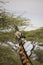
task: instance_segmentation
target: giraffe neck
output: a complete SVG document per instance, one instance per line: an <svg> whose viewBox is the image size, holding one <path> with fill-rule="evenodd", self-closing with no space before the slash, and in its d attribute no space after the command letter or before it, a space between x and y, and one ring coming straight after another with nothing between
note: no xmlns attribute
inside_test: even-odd
<svg viewBox="0 0 43 65"><path fill-rule="evenodd" d="M19 44L19 52L20 58L22 62L22 65L33 65L27 55L23 46L24 41L23 43L22 39L22 35L21 32L17 31L15 35L16 35L16 38Z"/></svg>
<svg viewBox="0 0 43 65"><path fill-rule="evenodd" d="M22 44L20 44L19 47L19 52L20 58L22 62L22 65L33 65L26 53Z"/></svg>

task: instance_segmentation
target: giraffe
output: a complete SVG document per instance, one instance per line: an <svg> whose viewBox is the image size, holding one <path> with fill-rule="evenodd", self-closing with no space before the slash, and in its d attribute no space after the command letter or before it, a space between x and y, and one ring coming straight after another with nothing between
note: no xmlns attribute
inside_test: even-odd
<svg viewBox="0 0 43 65"><path fill-rule="evenodd" d="M22 64L23 65L33 65L30 59L27 55L25 50L23 46L24 43L22 42L22 38L21 34L22 36L21 32L17 31L15 35L16 35L16 39L18 40L19 46L19 53Z"/></svg>

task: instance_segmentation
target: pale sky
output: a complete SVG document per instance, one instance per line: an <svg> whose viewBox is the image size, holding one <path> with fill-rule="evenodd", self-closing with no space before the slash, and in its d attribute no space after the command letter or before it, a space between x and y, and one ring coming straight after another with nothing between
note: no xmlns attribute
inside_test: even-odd
<svg viewBox="0 0 43 65"><path fill-rule="evenodd" d="M43 27L43 0L6 0L10 2L6 5L6 9L12 13L16 13L18 15L23 15L23 16L31 19L31 21L30 21L34 26L39 27Z"/></svg>

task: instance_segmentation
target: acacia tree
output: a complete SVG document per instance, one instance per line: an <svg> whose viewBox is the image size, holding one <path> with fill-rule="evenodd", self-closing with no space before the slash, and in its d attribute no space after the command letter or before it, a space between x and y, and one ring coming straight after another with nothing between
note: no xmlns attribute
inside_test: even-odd
<svg viewBox="0 0 43 65"><path fill-rule="evenodd" d="M28 20L20 16L12 16L10 13L9 15L7 11L6 13L6 9L2 6L0 6L0 41L14 41L14 36L15 30L19 29L20 26L25 26L29 25L27 21ZM1 4L5 5L5 2L1 1L0 2ZM7 29L7 33L6 31ZM9 32L9 30L10 30L10 31Z"/></svg>

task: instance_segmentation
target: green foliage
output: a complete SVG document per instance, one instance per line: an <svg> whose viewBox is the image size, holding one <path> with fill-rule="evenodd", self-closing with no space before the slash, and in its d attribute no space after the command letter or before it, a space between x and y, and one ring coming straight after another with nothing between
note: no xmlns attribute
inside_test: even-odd
<svg viewBox="0 0 43 65"><path fill-rule="evenodd" d="M37 56L36 60L31 60L33 64L34 65L43 65L43 50L35 50L34 52Z"/></svg>
<svg viewBox="0 0 43 65"><path fill-rule="evenodd" d="M43 63L41 63L35 60L32 60L33 65L43 65Z"/></svg>
<svg viewBox="0 0 43 65"><path fill-rule="evenodd" d="M13 42L14 40L15 42L15 38L14 31L10 31L12 32L3 32L5 33L1 32L0 33L0 42L9 41Z"/></svg>
<svg viewBox="0 0 43 65"><path fill-rule="evenodd" d="M28 41L29 40L33 41L31 40L39 42L43 42L43 28L38 29L33 31L23 31L23 33Z"/></svg>
<svg viewBox="0 0 43 65"><path fill-rule="evenodd" d="M37 59L36 60L41 63L43 63L43 50L38 50L34 51L37 56Z"/></svg>
<svg viewBox="0 0 43 65"><path fill-rule="evenodd" d="M1 18L0 19L0 29L6 29L7 27L7 29L11 28L15 28L15 25L20 26L27 25L26 20L26 19L19 17L14 17L10 15L6 15L8 14L5 12L1 12L3 13L0 13Z"/></svg>
<svg viewBox="0 0 43 65"><path fill-rule="evenodd" d="M15 39L15 34L14 36L15 30L14 32L15 28L17 31L18 27L18 26L27 25L26 21L28 20L24 18L19 17L21 16L16 17L18 16L14 17L16 16L13 17L12 15L9 15L4 11L0 13L1 18L0 19L0 30L4 30L8 29L6 30L11 29L14 31L7 32L3 33L5 32L0 32L0 40L1 42L6 41L14 41Z"/></svg>
<svg viewBox="0 0 43 65"><path fill-rule="evenodd" d="M21 62L19 56L17 52L13 51L12 50L10 47L0 46L0 65L21 65Z"/></svg>

